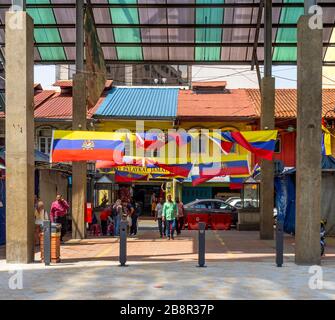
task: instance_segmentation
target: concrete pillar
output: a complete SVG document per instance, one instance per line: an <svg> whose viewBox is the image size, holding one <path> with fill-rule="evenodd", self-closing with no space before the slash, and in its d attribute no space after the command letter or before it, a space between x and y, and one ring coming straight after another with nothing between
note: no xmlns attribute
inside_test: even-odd
<svg viewBox="0 0 335 320"><path fill-rule="evenodd" d="M27 12L6 12L6 136L6 220L6 259L8 263L29 263L34 261L34 147L33 82L34 78L33 21Z"/></svg>
<svg viewBox="0 0 335 320"><path fill-rule="evenodd" d="M262 159L261 164L260 207L260 238L264 240L270 240L274 238L273 222L274 196L274 166L273 161L270 161ZM261 130L273 130L275 126L274 112L275 108L275 80L272 76L262 78L261 97Z"/></svg>
<svg viewBox="0 0 335 320"><path fill-rule="evenodd" d="M308 23L311 16L305 15L300 18L298 24L298 54L297 58L298 74L298 100L297 133L296 196L296 208L295 261L298 264L305 264L309 265L320 264L320 218L321 204L320 200L321 196L321 122L322 100L322 29L310 29Z"/></svg>
<svg viewBox="0 0 335 320"><path fill-rule="evenodd" d="M86 193L87 187L87 177L86 179L87 166L86 162L73 162L72 167L72 239L82 239L86 237L85 216ZM74 76L73 83L73 130L86 130L86 85L85 74L79 73Z"/></svg>

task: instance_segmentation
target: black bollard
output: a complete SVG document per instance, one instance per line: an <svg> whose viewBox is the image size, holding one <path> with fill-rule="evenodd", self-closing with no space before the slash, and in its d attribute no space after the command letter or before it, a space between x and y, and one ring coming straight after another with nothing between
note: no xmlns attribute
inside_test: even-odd
<svg viewBox="0 0 335 320"><path fill-rule="evenodd" d="M284 243L284 239L283 222L279 220L277 220L276 229L276 261L277 267L282 267L283 263L283 257Z"/></svg>
<svg viewBox="0 0 335 320"><path fill-rule="evenodd" d="M46 220L44 221L43 222L43 226L44 244L44 262L46 266L49 265L50 265L51 259L51 224L50 220Z"/></svg>
<svg viewBox="0 0 335 320"><path fill-rule="evenodd" d="M127 256L127 227L128 223L124 221L122 221L120 225L120 247L119 258L120 266L126 266Z"/></svg>
<svg viewBox="0 0 335 320"><path fill-rule="evenodd" d="M198 225L199 230L198 237L198 267L206 267L205 264L205 232L206 224L203 222L199 222Z"/></svg>

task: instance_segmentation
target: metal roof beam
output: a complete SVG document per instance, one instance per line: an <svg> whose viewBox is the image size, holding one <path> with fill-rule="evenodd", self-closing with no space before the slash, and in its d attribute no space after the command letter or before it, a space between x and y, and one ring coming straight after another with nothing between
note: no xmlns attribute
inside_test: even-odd
<svg viewBox="0 0 335 320"><path fill-rule="evenodd" d="M258 63L257 54L257 44L259 40L260 29L262 24L261 23L264 5L264 0L261 0L259 6L257 20L257 25L255 33L255 37L254 41L253 52L252 61L251 70L254 70L255 63ZM264 29L264 25L263 23L263 27Z"/></svg>
<svg viewBox="0 0 335 320"><path fill-rule="evenodd" d="M143 43L135 42L102 42L101 45L103 47L164 47L168 48L169 47L173 48L178 47L235 47L239 48L246 47L253 47L254 43L250 42L250 43L243 42L239 43L238 42L230 43L192 43L168 42L141 42ZM35 47L75 47L77 43L73 42L64 42L66 43L59 42L54 43L35 43ZM296 47L298 43L272 43L272 47ZM335 43L324 42L322 47L334 47ZM264 43L257 43L257 47L264 47ZM0 46L5 46L5 43L0 43Z"/></svg>
<svg viewBox="0 0 335 320"><path fill-rule="evenodd" d="M267 77L271 77L272 75L272 21L272 0L265 0L264 3L264 18L265 22L264 37L264 76Z"/></svg>
<svg viewBox="0 0 335 320"><path fill-rule="evenodd" d="M157 29L180 28L194 29L211 28L233 29L240 28L257 28L264 29L264 23L256 24L160 24L103 24L99 23L101 24L96 24L96 27L105 29L116 28L144 28ZM76 24L35 24L34 27L36 29L50 29L54 28L69 29L74 29ZM297 28L297 23L273 23L271 28ZM323 26L325 28L331 28L335 27L335 23L324 23ZM0 29L4 29L5 25L0 23Z"/></svg>
<svg viewBox="0 0 335 320"><path fill-rule="evenodd" d="M165 4L159 3L144 3L122 4L98 3L92 3L92 8L259 8L259 3L252 2L246 3L238 3L234 3L200 4L191 3L175 4L169 3ZM31 3L26 5L27 9L32 8L74 8L76 7L75 3ZM304 8L304 3L300 2L292 3L288 2L286 3L273 3L273 8L288 8L292 7L295 8L299 7ZM317 3L319 6L327 8L331 7L335 7L335 3L331 2L321 2L323 1ZM8 8L11 6L7 4L0 4L0 8Z"/></svg>
<svg viewBox="0 0 335 320"><path fill-rule="evenodd" d="M229 65L227 66L233 65L250 66L251 60L242 61L238 60L239 61L229 60L231 61L223 60L200 61L188 60L136 60L138 61L130 60L115 60L105 59L106 64L122 65L127 64L145 65L149 64L162 65ZM54 60L42 61L39 60L35 61L37 65L39 65L67 64L75 64L75 60ZM296 65L296 61L274 61L272 65ZM324 62L323 65L326 66L335 66L335 62ZM261 60L259 63L261 66L265 62Z"/></svg>

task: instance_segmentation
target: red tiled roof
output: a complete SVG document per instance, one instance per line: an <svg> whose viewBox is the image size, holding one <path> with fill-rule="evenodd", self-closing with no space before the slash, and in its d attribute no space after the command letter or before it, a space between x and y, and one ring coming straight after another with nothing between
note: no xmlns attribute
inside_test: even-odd
<svg viewBox="0 0 335 320"><path fill-rule="evenodd" d="M256 116L255 108L250 98L245 89L236 89L229 91L232 93L205 93L197 94L190 90L179 90L177 117L178 116L182 118L201 117L211 118L226 117L247 117L251 118Z"/></svg>
<svg viewBox="0 0 335 320"><path fill-rule="evenodd" d="M73 84L73 81L71 80L59 80L54 83L53 86L57 86L63 88L72 88ZM105 84L105 89L108 89L112 87L113 81L114 80L107 80Z"/></svg>
<svg viewBox="0 0 335 320"><path fill-rule="evenodd" d="M56 93L55 92L54 90L36 90L36 86L41 86L36 84L34 85L35 89L34 102L34 106L35 110L42 104ZM4 118L5 117L5 113L4 112L0 112L0 118Z"/></svg>
<svg viewBox="0 0 335 320"><path fill-rule="evenodd" d="M58 92L54 96L43 103L40 107L36 109L34 114L35 118L40 119L57 119L72 120L72 95L68 94L63 94ZM98 101L95 107L88 111L87 118L91 118L94 113L102 102L105 97L101 97Z"/></svg>
<svg viewBox="0 0 335 320"><path fill-rule="evenodd" d="M275 118L296 118L297 114L297 90L293 89L276 89L275 104ZM323 89L323 108L322 113L324 116L327 112L327 118L335 118L335 113L327 111L334 110L335 106L335 89ZM257 89L245 89L249 96L255 109L258 118L261 112L261 100L260 91Z"/></svg>
<svg viewBox="0 0 335 320"><path fill-rule="evenodd" d="M53 90L44 90L35 94L34 99L34 103L35 109L39 107L39 106L53 95L55 94L55 91Z"/></svg>

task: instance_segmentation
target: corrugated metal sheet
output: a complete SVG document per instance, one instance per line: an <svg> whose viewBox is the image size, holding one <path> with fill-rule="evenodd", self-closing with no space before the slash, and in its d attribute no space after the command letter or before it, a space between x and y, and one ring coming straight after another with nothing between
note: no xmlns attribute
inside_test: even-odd
<svg viewBox="0 0 335 320"><path fill-rule="evenodd" d="M109 93L104 101L93 116L100 117L126 118L149 119L175 118L177 113L178 91L180 90L176 88L113 88Z"/></svg>

